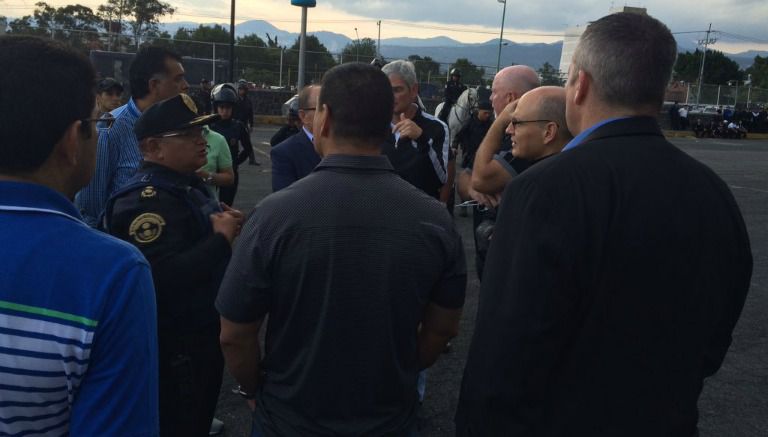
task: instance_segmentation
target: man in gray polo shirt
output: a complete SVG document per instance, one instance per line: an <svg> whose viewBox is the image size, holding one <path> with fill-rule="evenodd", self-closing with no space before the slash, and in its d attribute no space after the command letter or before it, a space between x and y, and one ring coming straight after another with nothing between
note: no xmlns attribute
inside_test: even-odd
<svg viewBox="0 0 768 437"><path fill-rule="evenodd" d="M449 339L456 335L465 294L466 272L462 242L444 206L398 176L378 146L389 137L393 97L388 77L372 66L352 63L336 67L325 74L314 123L316 149L323 159L313 173L263 200L248 218L215 303L222 317L221 342L228 368L241 385L240 391L255 411L254 436L325 435L409 436L416 435L415 416L417 404L416 383L418 371L433 364ZM260 360L258 331L268 313L265 356Z"/></svg>

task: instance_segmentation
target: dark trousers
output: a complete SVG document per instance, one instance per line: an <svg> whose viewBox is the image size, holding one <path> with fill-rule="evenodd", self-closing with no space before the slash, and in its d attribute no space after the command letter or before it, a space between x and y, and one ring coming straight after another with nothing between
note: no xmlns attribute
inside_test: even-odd
<svg viewBox="0 0 768 437"><path fill-rule="evenodd" d="M232 185L219 188L219 200L229 206L233 206L235 196L237 192L239 181L239 173L236 166L233 166L234 180Z"/></svg>
<svg viewBox="0 0 768 437"><path fill-rule="evenodd" d="M214 415L222 381L224 361L220 348L218 335L213 334L170 339L161 346L160 354L161 356L159 381L160 419L160 436L182 436L186 437L207 436Z"/></svg>

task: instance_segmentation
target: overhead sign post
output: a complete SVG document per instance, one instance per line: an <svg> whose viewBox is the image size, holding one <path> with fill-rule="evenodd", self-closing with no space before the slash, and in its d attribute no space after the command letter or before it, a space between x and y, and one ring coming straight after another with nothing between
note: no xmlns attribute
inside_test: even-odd
<svg viewBox="0 0 768 437"><path fill-rule="evenodd" d="M297 88L297 92L301 90L305 83L305 62L306 40L307 14L307 9L316 6L316 0L291 0L291 4L294 6L298 6L302 8L301 32L300 37L300 46Z"/></svg>

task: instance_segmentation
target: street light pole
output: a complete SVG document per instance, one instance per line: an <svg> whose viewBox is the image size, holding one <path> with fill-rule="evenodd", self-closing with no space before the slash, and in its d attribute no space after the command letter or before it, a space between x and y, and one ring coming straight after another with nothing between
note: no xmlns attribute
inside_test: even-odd
<svg viewBox="0 0 768 437"><path fill-rule="evenodd" d="M502 18L500 33L498 53L497 60L497 73L500 69L500 62L502 46L505 16L506 8L506 0L499 0L497 1L504 4Z"/></svg>
<svg viewBox="0 0 768 437"><path fill-rule="evenodd" d="M305 63L306 41L307 15L307 8L316 6L316 0L291 0L291 5L302 7L301 32L300 38L298 75L297 86L297 91L300 91L304 87L305 81Z"/></svg>
<svg viewBox="0 0 768 437"><path fill-rule="evenodd" d="M381 20L379 20L377 21L378 31L377 50L377 58L380 59L381 59L381 52L380 48L381 36Z"/></svg>

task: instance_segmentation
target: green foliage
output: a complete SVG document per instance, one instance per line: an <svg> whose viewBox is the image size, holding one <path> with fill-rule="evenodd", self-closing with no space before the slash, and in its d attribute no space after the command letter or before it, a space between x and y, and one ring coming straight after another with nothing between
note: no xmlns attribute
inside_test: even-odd
<svg viewBox="0 0 768 437"><path fill-rule="evenodd" d="M376 57L377 49L376 41L370 38L364 38L361 40L356 40L352 41L345 46L342 52L342 57L344 62L360 62L369 63Z"/></svg>
<svg viewBox="0 0 768 437"><path fill-rule="evenodd" d="M315 35L307 35L306 40L305 67L306 83L318 82L321 79L324 72L336 65L335 60L328 50L319 40ZM290 67L293 72L298 71L300 41L298 37L293 45L285 51L284 62L285 68Z"/></svg>
<svg viewBox="0 0 768 437"><path fill-rule="evenodd" d="M440 64L428 56L422 57L415 54L408 56L408 60L414 63L417 75L418 81L423 82L431 81L433 79L441 77L440 70Z"/></svg>
<svg viewBox="0 0 768 437"><path fill-rule="evenodd" d="M762 57L758 55L754 59L753 65L746 69L745 73L750 74L752 81L751 85L754 87L764 88L768 88L768 56Z"/></svg>
<svg viewBox="0 0 768 437"><path fill-rule="evenodd" d="M704 84L725 85L732 80L743 80L745 74L740 69L738 64L719 51L707 50L703 80ZM701 65L702 53L698 48L694 53L686 52L678 55L674 70L674 79L689 82L698 82L698 78Z"/></svg>
<svg viewBox="0 0 768 437"><path fill-rule="evenodd" d="M485 68L480 68L466 58L459 58L451 65L449 69L458 68L462 74L462 82L468 86L484 86L485 82L484 78L485 74Z"/></svg>
<svg viewBox="0 0 768 437"><path fill-rule="evenodd" d="M537 70L541 78L541 84L544 86L563 86L565 81L561 78L559 70L555 68L546 61L539 70Z"/></svg>
<svg viewBox="0 0 768 437"><path fill-rule="evenodd" d="M100 41L97 33L102 24L100 17L89 8L78 4L55 8L44 2L37 2L33 14L14 20L10 24L12 34L27 34L52 37L57 40L64 41L71 46L84 52L94 48L100 48Z"/></svg>

